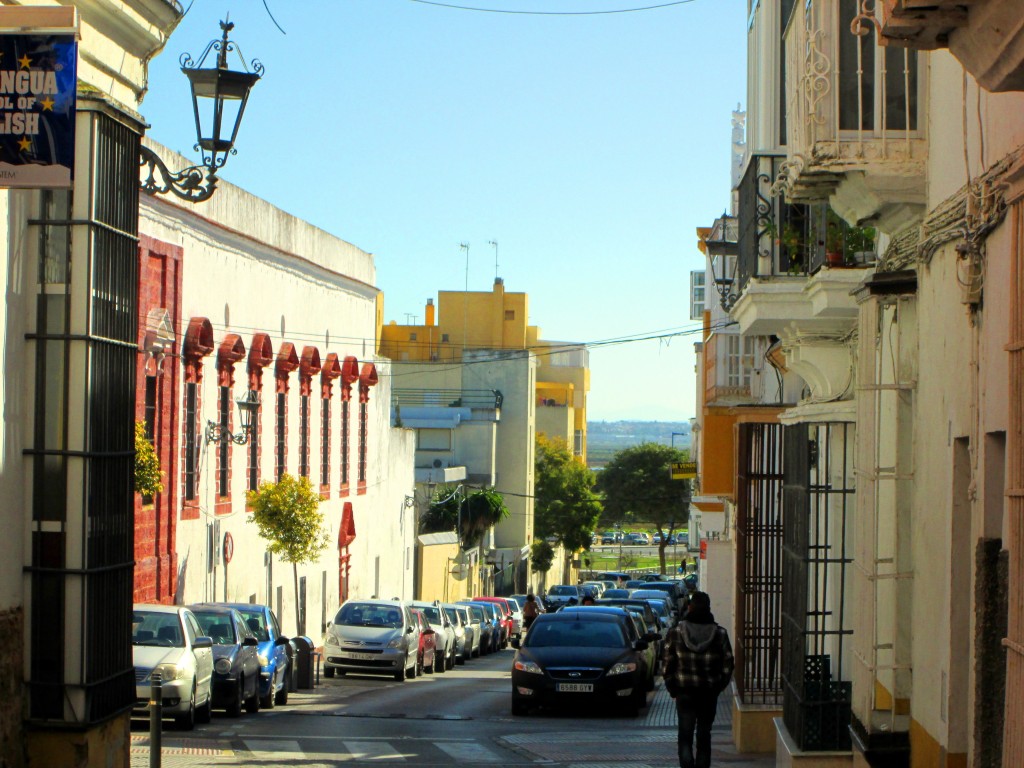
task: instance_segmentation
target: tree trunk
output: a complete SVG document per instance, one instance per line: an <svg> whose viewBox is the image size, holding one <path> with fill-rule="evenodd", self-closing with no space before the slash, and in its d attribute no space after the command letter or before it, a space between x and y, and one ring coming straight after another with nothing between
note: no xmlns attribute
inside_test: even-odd
<svg viewBox="0 0 1024 768"><path fill-rule="evenodd" d="M666 556L667 536L663 535L659 543L660 574L664 576L666 573Z"/></svg>
<svg viewBox="0 0 1024 768"><path fill-rule="evenodd" d="M302 629L300 623L300 614L301 616L299 601L299 579L297 569L297 563L293 562L293 573L294 581L296 625L296 633L300 633Z"/></svg>

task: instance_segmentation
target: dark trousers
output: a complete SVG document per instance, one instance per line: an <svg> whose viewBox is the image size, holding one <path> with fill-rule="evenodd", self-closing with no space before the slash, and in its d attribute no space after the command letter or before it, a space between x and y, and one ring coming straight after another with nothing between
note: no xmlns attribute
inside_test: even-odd
<svg viewBox="0 0 1024 768"><path fill-rule="evenodd" d="M684 690L679 693L675 700L678 718L678 754L681 768L709 768L711 761L711 731L716 713L718 693L710 690ZM694 751L694 734L696 730L696 751Z"/></svg>

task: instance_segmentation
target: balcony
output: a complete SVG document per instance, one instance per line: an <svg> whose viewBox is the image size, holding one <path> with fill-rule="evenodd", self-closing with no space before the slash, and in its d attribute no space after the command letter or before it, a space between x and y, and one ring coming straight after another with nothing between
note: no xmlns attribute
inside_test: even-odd
<svg viewBox="0 0 1024 768"><path fill-rule="evenodd" d="M921 50L930 50L948 47L983 88L995 92L1024 90L1024 31L1020 26L1020 4L1003 0L884 0L881 10L880 29L883 44Z"/></svg>
<svg viewBox="0 0 1024 768"><path fill-rule="evenodd" d="M394 426L419 429L452 429L465 422L499 422L503 394L497 390L451 389L429 389L395 388L392 392L392 422Z"/></svg>
<svg viewBox="0 0 1024 768"><path fill-rule="evenodd" d="M836 0L832 2L796 3L784 37L788 139L788 157L779 169L772 192L784 192L791 203L829 202L842 219L855 223L869 222L887 232L894 232L918 220L925 211L925 163L928 151L924 132L924 70L915 51L878 44L878 18L860 12L859 0Z"/></svg>

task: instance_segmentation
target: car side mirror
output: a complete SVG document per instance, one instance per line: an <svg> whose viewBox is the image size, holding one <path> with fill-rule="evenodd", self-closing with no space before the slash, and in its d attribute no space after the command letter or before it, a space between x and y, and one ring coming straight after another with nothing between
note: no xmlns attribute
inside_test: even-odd
<svg viewBox="0 0 1024 768"><path fill-rule="evenodd" d="M197 636L192 644L193 649L211 648L213 644L212 638L208 636Z"/></svg>
<svg viewBox="0 0 1024 768"><path fill-rule="evenodd" d="M660 639L660 634L653 632L651 632L646 634L643 638L644 641L651 642L656 641Z"/></svg>
<svg viewBox="0 0 1024 768"><path fill-rule="evenodd" d="M642 639L636 641L634 645L634 649L638 651L643 651L648 649L649 645L647 641Z"/></svg>
<svg viewBox="0 0 1024 768"><path fill-rule="evenodd" d="M514 649L519 649L521 644L519 638L514 636L511 640L511 647Z"/></svg>
<svg viewBox="0 0 1024 768"><path fill-rule="evenodd" d="M242 644L243 647L258 647L258 640L254 637L250 636L243 639Z"/></svg>
<svg viewBox="0 0 1024 768"><path fill-rule="evenodd" d="M288 645L290 641L286 636L280 636L274 641L274 645L277 646Z"/></svg>

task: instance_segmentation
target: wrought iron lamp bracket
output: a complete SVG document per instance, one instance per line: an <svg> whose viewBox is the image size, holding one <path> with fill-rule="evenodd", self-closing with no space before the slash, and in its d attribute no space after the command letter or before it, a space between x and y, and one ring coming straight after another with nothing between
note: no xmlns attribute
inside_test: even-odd
<svg viewBox="0 0 1024 768"><path fill-rule="evenodd" d="M249 438L250 428L244 427L240 433L233 433L226 429L216 422L208 419L205 436L207 443L224 443L231 442L238 445L245 445Z"/></svg>
<svg viewBox="0 0 1024 768"><path fill-rule="evenodd" d="M192 166L176 172L170 170L154 151L144 146L140 146L140 167L147 169L141 183L141 190L151 195L170 192L181 199L195 203L206 201L213 196L217 183L216 168L200 165Z"/></svg>

